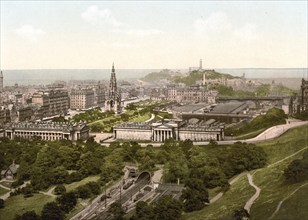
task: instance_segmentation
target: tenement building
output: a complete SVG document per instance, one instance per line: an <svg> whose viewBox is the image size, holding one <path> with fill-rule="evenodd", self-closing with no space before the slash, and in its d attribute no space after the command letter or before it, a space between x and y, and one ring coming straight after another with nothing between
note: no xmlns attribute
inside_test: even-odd
<svg viewBox="0 0 308 220"><path fill-rule="evenodd" d="M112 65L112 69L110 81L108 92L105 103L105 110L108 111L113 111L118 114L120 114L122 109L121 108L121 92L118 90L117 85L116 75L114 65Z"/></svg>
<svg viewBox="0 0 308 220"><path fill-rule="evenodd" d="M203 121L193 122L178 120L163 120L157 123L137 122L129 122L113 127L114 138L120 140L134 140L138 141L144 140L158 142L163 142L167 139L172 138L176 140L184 140L189 139L196 142L214 140L219 141L224 139L224 124L218 122L208 121Z"/></svg>
<svg viewBox="0 0 308 220"><path fill-rule="evenodd" d="M218 92L214 90L208 90L204 87L202 87L198 85L195 86L183 87L177 87L173 86L168 88L168 97L167 95L168 100L175 101L179 103L191 103L202 102L209 103L211 104L216 103L216 98L218 94Z"/></svg>
<svg viewBox="0 0 308 220"><path fill-rule="evenodd" d="M5 136L11 139L17 137L29 139L37 137L43 140L62 140L62 139L74 141L87 139L89 136L89 128L87 124L83 123L76 123L74 124L66 122L26 122L22 122L20 123L14 124L6 128L5 129Z"/></svg>
<svg viewBox="0 0 308 220"><path fill-rule="evenodd" d="M93 89L91 88L85 88L81 89L72 89L70 96L70 108L73 109L88 109L94 106L95 95Z"/></svg>
<svg viewBox="0 0 308 220"><path fill-rule="evenodd" d="M69 108L69 99L68 92L65 90L51 90L47 91L41 91L33 94L32 99L32 103L40 105L46 112L46 115L43 116L45 117L57 115L66 115L67 112Z"/></svg>

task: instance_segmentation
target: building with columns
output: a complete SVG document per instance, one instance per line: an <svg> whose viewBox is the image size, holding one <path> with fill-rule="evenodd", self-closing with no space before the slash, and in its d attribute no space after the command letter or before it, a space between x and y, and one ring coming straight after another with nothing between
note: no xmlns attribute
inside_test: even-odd
<svg viewBox="0 0 308 220"><path fill-rule="evenodd" d="M113 111L117 114L120 114L122 110L121 107L121 92L118 90L117 85L116 75L114 65L113 63L112 68L112 69L110 81L108 92L105 103L105 111Z"/></svg>
<svg viewBox="0 0 308 220"><path fill-rule="evenodd" d="M144 140L156 142L163 142L168 139L172 138L176 140L184 140L189 139L196 142L214 140L219 141L224 139L224 126L222 123L216 122L199 121L194 123L188 121L176 120L163 120L155 123L139 122L132 122L124 123L120 125L113 127L114 138L118 140L127 140L142 141Z"/></svg>
<svg viewBox="0 0 308 220"><path fill-rule="evenodd" d="M29 139L37 137L43 140L51 140L49 141L58 140L69 140L74 141L87 139L89 136L89 126L85 123L76 123L74 124L66 122L24 122L20 123L17 123L5 128L5 136L11 139L13 139L16 137Z"/></svg>

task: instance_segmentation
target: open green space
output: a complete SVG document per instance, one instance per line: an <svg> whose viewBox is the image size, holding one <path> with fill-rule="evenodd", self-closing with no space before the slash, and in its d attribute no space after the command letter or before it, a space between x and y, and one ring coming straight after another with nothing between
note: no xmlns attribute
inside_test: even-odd
<svg viewBox="0 0 308 220"><path fill-rule="evenodd" d="M253 195L255 191L249 184L246 175L240 177L238 181L232 185L228 191L218 200L214 203L206 207L201 210L190 213L186 213L183 215L183 219L192 220L205 220L222 219L227 216L230 216L236 210L244 206L246 201Z"/></svg>
<svg viewBox="0 0 308 220"><path fill-rule="evenodd" d="M4 181L0 183L2 185L6 187L10 188L12 184L12 182L11 182Z"/></svg>
<svg viewBox="0 0 308 220"><path fill-rule="evenodd" d="M286 182L283 173L284 169L295 159L300 159L305 151L299 151L308 146L308 126L306 125L288 131L283 135L276 139L269 141L257 144L257 146L263 148L268 157L268 165L273 164L249 173L255 173L253 176L253 180L256 185L261 188L261 192L260 196L251 207L251 219L259 220L260 219L267 219L272 215L280 201L285 198L300 186L306 183L307 181L291 184ZM244 207L246 201L254 194L255 190L248 183L246 175L244 175L236 182L229 189L220 199L211 205L202 209L202 210L190 213L186 213L183 217L183 219L222 219L231 215L236 209ZM308 188L306 185L293 195L282 204L281 209L273 219L304 219L308 216L307 205L307 198ZM211 198L216 195L214 194L219 192L219 188L209 190ZM284 159L292 154L296 154L290 158ZM247 191L240 191L244 189Z"/></svg>
<svg viewBox="0 0 308 220"><path fill-rule="evenodd" d="M79 199L76 206L74 208L66 217L66 219L70 219L71 218L81 211L90 204L90 199L82 200Z"/></svg>
<svg viewBox="0 0 308 220"><path fill-rule="evenodd" d="M240 135L235 137L235 140L241 140L250 139L255 137L262 133L262 132L266 130L266 128L264 128L254 131L251 132L246 134Z"/></svg>
<svg viewBox="0 0 308 220"><path fill-rule="evenodd" d="M25 199L23 195L19 195L11 197L10 197L6 200L5 201L5 207L2 209L0 209L0 219L7 220L13 220L15 217L15 215L20 215L27 211L29 211L33 210L37 213L40 213L44 205L48 202L54 201L55 197L48 196L41 194L35 194L31 197L26 198Z"/></svg>
<svg viewBox="0 0 308 220"><path fill-rule="evenodd" d="M119 115L117 115L110 113L107 116L106 113L102 113L103 117L96 120L91 120L89 124L91 132L110 132L112 131L112 127L120 124L124 122L142 122L146 121L151 118L151 113L158 114L160 113L153 110L157 109L155 108L160 108L169 103L169 101L163 100L161 101L151 100L147 99L149 100L143 100L135 103L131 103L127 106L126 107L126 111ZM81 116L78 116L78 120L81 120ZM86 115L89 113L85 113L81 113ZM87 118L91 116L83 116ZM90 110L89 114L91 114L91 110Z"/></svg>
<svg viewBox="0 0 308 220"><path fill-rule="evenodd" d="M0 188L0 196L8 192L10 190L5 189L1 187Z"/></svg>
<svg viewBox="0 0 308 220"><path fill-rule="evenodd" d="M265 115L260 115L250 121L245 121L242 123L237 124L233 126L231 126L225 129L225 135L230 136L238 136L242 135L242 136L251 134L252 132L254 136L258 134L259 133L253 133L254 132L263 130L261 129L266 129L276 125L285 124L286 122L287 116L282 109L279 109L275 107L268 110Z"/></svg>
<svg viewBox="0 0 308 220"><path fill-rule="evenodd" d="M303 196L303 195L307 195L308 191L308 184L305 185L305 186L301 188L297 191L294 194L284 201L280 208L279 212L276 214L274 219L293 219L294 213L297 213L297 219L306 219L308 215L308 211L306 211L308 206L308 200L307 196ZM294 210L291 213L290 210Z"/></svg>
<svg viewBox="0 0 308 220"><path fill-rule="evenodd" d="M96 176L90 176L83 179L81 181L75 182L68 184L64 184L65 188L66 186L66 191L68 192L74 190L78 187L84 185L89 182L94 181L94 182L98 181L100 177L99 175L94 175Z"/></svg>

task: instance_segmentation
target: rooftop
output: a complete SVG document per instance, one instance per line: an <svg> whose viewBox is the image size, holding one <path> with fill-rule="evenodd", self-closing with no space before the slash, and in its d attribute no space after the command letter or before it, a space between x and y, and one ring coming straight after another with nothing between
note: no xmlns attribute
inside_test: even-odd
<svg viewBox="0 0 308 220"><path fill-rule="evenodd" d="M228 103L221 103L216 106L215 107L211 112L211 113L216 114L237 114L243 111L248 105L246 103L238 102L232 102Z"/></svg>
<svg viewBox="0 0 308 220"><path fill-rule="evenodd" d="M30 130L28 131L35 130L42 130L47 131L45 130L56 131L62 131L67 132L75 130L80 130L87 126L87 124L85 123L74 123L74 124L67 122L45 122L41 121L43 122L25 122L15 123L10 126L9 129L21 130Z"/></svg>

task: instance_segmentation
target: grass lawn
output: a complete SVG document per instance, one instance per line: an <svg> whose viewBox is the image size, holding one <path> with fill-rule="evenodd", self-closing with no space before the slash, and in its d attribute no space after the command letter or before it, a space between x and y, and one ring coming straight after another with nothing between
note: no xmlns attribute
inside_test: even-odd
<svg viewBox="0 0 308 220"><path fill-rule="evenodd" d="M78 182L74 182L69 184L64 184L64 185L66 188L67 192L71 191L77 188L77 187L85 184L92 181L96 181L99 180L100 176L98 175L94 175L96 176L90 176L85 178Z"/></svg>
<svg viewBox="0 0 308 220"><path fill-rule="evenodd" d="M0 196L8 192L9 191L5 189L1 187L0 187Z"/></svg>
<svg viewBox="0 0 308 220"><path fill-rule="evenodd" d="M5 182L1 182L0 184L6 187L10 188L12 184L13 183L9 182L3 181Z"/></svg>
<svg viewBox="0 0 308 220"><path fill-rule="evenodd" d="M210 205L199 211L196 211L191 213L187 213L183 215L182 219L195 220L204 220L223 219L224 217L232 215L234 211L244 206L246 201L254 194L255 190L248 183L247 176L245 175L240 177L238 181L234 183L226 193L218 200L214 203Z"/></svg>
<svg viewBox="0 0 308 220"><path fill-rule="evenodd" d="M77 205L74 208L68 215L67 213L66 219L70 219L71 218L81 211L90 204L90 199L82 200L78 199Z"/></svg>
<svg viewBox="0 0 308 220"><path fill-rule="evenodd" d="M307 195L308 193L308 184L301 188L294 194L286 200L285 200L280 208L279 212L276 214L274 219L292 219L294 218L293 214L296 213L297 220L298 219L307 219L308 213L307 206L308 208L308 197L302 195ZM292 212L289 211L292 210Z"/></svg>
<svg viewBox="0 0 308 220"><path fill-rule="evenodd" d="M260 196L251 207L251 219L257 220L269 218L275 210L279 202L286 197L305 182L294 184L287 184L284 179L283 172L290 162L301 157L304 152L303 150L297 154L273 166L267 167L260 169L254 174L253 179L254 183L261 188ZM230 215L238 208L244 207L247 200L253 195L255 191L248 183L246 175L244 175L235 183L231 187L220 199L211 205L199 211L188 213L183 215L183 219L222 219ZM262 147L268 155L268 163L272 164L283 159L292 154L308 146L308 125L290 130L280 137L276 139L266 142L258 143L257 146ZM308 193L308 186L305 186L293 195L282 204L281 209L277 214L274 219L307 219L308 213L307 209L308 201L307 195ZM214 189L209 191L210 197L214 197L216 189ZM253 173L254 171L249 172Z"/></svg>
<svg viewBox="0 0 308 220"><path fill-rule="evenodd" d="M235 137L235 140L241 140L253 138L257 136L261 133L267 129L264 128L262 129L260 129L246 134L240 135Z"/></svg>
<svg viewBox="0 0 308 220"><path fill-rule="evenodd" d="M18 214L20 215L27 211L35 210L34 211L39 215L44 205L48 202L52 202L55 198L41 194L34 194L34 196L28 198L24 198L23 195L19 195L11 197L8 198L5 202L5 207L2 209L0 209L0 219L6 220L10 220L14 219L15 215Z"/></svg>
<svg viewBox="0 0 308 220"><path fill-rule="evenodd" d="M128 121L133 122L143 122L151 118L151 114L149 113L142 115L138 115L138 116L133 118L130 120Z"/></svg>
<svg viewBox="0 0 308 220"><path fill-rule="evenodd" d="M290 184L286 183L283 174L284 169L294 160L300 158L304 152L303 150L297 154L273 166L261 169L254 176L254 183L261 188L261 192L260 196L253 205L251 209L251 219L266 219L270 217L275 210L280 201L286 197L298 187L304 183ZM271 141L257 144L264 149L268 156L270 165L308 146L308 125L290 130L280 137ZM290 219L302 219L298 217L304 215L308 212L305 209L297 210L288 207L288 214L293 217ZM304 197L298 201L300 201L306 198L305 193L297 195ZM308 191L308 187L303 188L300 192ZM279 211L274 219L278 216Z"/></svg>

